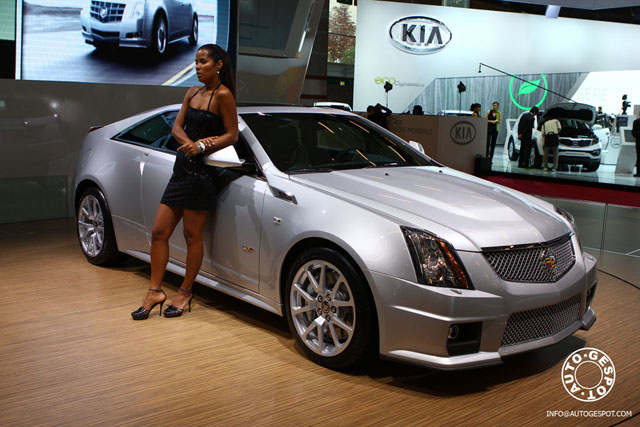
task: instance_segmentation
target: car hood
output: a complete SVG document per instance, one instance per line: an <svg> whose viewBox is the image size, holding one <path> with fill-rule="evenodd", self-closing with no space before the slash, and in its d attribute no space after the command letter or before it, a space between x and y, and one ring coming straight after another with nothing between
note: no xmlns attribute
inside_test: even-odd
<svg viewBox="0 0 640 427"><path fill-rule="evenodd" d="M551 205L518 192L449 168L429 167L404 167L400 168L383 168L337 171L326 173L290 175L292 180L304 185L333 195L349 202L394 218L400 224L424 229L447 240L459 250L475 251L488 247L528 244L548 241L566 234L570 231L568 225L555 214Z"/></svg>
<svg viewBox="0 0 640 427"><path fill-rule="evenodd" d="M553 105L548 109L545 112L543 116L543 120L546 121L553 119L574 119L583 121L590 125L594 125L597 116L595 107L587 104L575 103L559 103Z"/></svg>

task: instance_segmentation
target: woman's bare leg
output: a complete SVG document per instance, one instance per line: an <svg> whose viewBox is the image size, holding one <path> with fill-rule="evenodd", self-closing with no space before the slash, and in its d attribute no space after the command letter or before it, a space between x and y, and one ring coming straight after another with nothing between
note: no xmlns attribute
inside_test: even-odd
<svg viewBox="0 0 640 427"><path fill-rule="evenodd" d="M175 228L182 216L183 209L160 204L154 222L152 232L151 255L151 270L150 289L161 289L164 275L169 255L169 239ZM156 302L161 301L165 298L163 293L159 292L148 291L142 306L148 309Z"/></svg>
<svg viewBox="0 0 640 427"><path fill-rule="evenodd" d="M183 223L184 235L187 246L187 254L185 275L182 283L181 288L185 290L190 290L202 264L204 250L203 247L203 236L209 212L204 210L191 210L185 209L183 212ZM174 298L172 305L178 308L184 308L191 296L191 293L178 292Z"/></svg>

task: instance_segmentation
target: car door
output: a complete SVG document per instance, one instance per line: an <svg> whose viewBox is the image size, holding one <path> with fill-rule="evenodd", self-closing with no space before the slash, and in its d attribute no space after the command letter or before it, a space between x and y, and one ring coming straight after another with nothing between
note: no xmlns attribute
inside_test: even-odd
<svg viewBox="0 0 640 427"><path fill-rule="evenodd" d="M211 212L204 233L204 257L201 269L218 279L254 291L258 291L260 228L263 199L268 185L261 174L241 172L231 169L220 169L218 181L219 186L218 203L215 211ZM153 223L163 192L170 177L175 156L168 147L150 151L144 166L142 178L142 196L144 215L148 238L150 242ZM170 239L170 260L182 265L186 263L187 246L183 236L182 220L180 221ZM255 162L248 146L242 136L235 146L240 156L248 161Z"/></svg>
<svg viewBox="0 0 640 427"><path fill-rule="evenodd" d="M257 166L255 172L242 172L229 168L223 170L218 180L219 186L219 194L217 208L210 218L205 238L205 258L202 268L219 278L255 292L259 292L259 253L261 233L261 219L265 193L268 187L266 180ZM247 127L241 121L239 140L234 145L240 158L251 164L258 164L241 131Z"/></svg>
<svg viewBox="0 0 640 427"><path fill-rule="evenodd" d="M113 192L109 196L112 207L112 212L118 213L118 217L113 220L119 222L123 231L118 236L119 244L131 250L147 253L149 249L147 234L147 210L145 204L143 188L144 173L150 157L164 141L177 112L177 111L152 116L125 129L112 138L120 143L112 147L114 158L119 158L118 162L114 163L115 168L111 173L121 183L126 183L127 191Z"/></svg>

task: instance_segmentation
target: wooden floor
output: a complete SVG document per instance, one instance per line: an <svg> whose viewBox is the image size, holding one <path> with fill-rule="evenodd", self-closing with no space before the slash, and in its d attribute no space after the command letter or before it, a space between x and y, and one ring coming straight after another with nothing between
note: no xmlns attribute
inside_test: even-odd
<svg viewBox="0 0 640 427"><path fill-rule="evenodd" d="M147 321L134 322L128 314L139 305L148 285L149 267L133 259L120 268L102 268L87 264L76 242L72 220L53 220L0 226L0 425L5 426L59 425L85 426L144 425L297 425L611 425L622 421L627 425L640 425L640 394L640 290L602 272L594 305L598 320L589 332L581 331L558 345L507 359L502 366L463 372L442 372L380 360L346 374L325 369L307 360L295 345L284 319L199 285L193 311L176 320L157 316L157 307ZM598 402L584 403L571 398L561 385L561 364L572 351L585 346L599 348L612 358L618 375L611 393ZM599 417L551 418L546 412L558 410L632 410L634 418ZM180 278L168 274L166 290L170 298L174 295Z"/></svg>

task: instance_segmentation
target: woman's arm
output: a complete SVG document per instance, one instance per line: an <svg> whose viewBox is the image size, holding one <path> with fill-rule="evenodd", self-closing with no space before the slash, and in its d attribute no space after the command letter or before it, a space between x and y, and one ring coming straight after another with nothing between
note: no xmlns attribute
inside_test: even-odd
<svg viewBox="0 0 640 427"><path fill-rule="evenodd" d="M238 140L238 122L236 105L235 100L231 92L226 87L222 87L215 96L219 108L219 112L223 122L225 133L219 136L204 138L198 141L204 143L206 148L204 152L209 153L214 152L233 144Z"/></svg>
<svg viewBox="0 0 640 427"><path fill-rule="evenodd" d="M191 87L186 93L184 97L182 105L180 109L172 127L172 135L178 142L182 146L191 143L195 143L189 138L184 130L184 122L187 109L188 110L190 101L193 96L198 89L199 91L199 87Z"/></svg>

